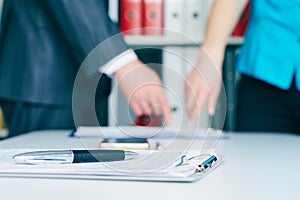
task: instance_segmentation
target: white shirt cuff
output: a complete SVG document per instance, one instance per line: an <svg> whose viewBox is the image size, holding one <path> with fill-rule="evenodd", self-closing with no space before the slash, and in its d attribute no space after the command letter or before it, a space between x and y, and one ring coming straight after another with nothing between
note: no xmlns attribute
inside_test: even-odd
<svg viewBox="0 0 300 200"><path fill-rule="evenodd" d="M132 49L128 49L120 54L109 61L104 65L99 68L99 71L102 73L104 73L109 76L112 76L114 73L115 72L127 64L133 61L138 59L137 55L135 53Z"/></svg>

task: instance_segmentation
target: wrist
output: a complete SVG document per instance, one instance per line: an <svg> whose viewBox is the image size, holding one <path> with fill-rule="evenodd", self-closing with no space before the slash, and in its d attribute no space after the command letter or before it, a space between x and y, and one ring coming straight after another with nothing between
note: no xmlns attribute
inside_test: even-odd
<svg viewBox="0 0 300 200"><path fill-rule="evenodd" d="M115 78L119 79L127 73L136 68L142 65L141 60L140 62L137 58L136 60L130 62L123 66L114 73Z"/></svg>
<svg viewBox="0 0 300 200"><path fill-rule="evenodd" d="M205 56L208 56L210 60L211 59L215 66L220 72L222 69L222 67L224 56L226 45L225 45L218 43L213 44L211 43L203 43L203 44L201 47L200 54L205 53Z"/></svg>

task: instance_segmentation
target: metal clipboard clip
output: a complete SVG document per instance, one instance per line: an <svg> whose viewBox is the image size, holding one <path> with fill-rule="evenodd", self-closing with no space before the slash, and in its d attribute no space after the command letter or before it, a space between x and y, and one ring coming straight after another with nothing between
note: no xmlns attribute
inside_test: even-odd
<svg viewBox="0 0 300 200"><path fill-rule="evenodd" d="M180 161L176 166L176 167L185 166L192 166L196 171L196 173L202 173L213 166L218 160L217 156L215 155L208 154L205 154L201 155L195 156L188 158L185 155L181 157Z"/></svg>

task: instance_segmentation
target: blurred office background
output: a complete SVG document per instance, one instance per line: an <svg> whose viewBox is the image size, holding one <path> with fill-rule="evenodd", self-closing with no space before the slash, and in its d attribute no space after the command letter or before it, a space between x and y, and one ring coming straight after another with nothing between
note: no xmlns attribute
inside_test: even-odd
<svg viewBox="0 0 300 200"><path fill-rule="evenodd" d="M121 31L127 31L123 33L125 39L129 46L138 49L138 55L143 62L148 63L159 73L166 87L170 88L176 95L172 94L166 90L170 104L173 110L173 122L172 126L177 128L184 127L187 123L186 114L184 108L184 76L188 74L197 60L199 46L203 40L207 21L214 0L156 0L152 1L142 0L108 0L109 13L112 20L119 24ZM217 112L215 116L210 118L205 109L202 113L198 124L199 128L205 128L209 127L220 128L231 132L235 126L235 106L236 86L239 76L235 70L235 66L240 47L243 42L243 37L246 30L249 18L249 3L237 23L227 45L223 67L223 77L225 90L222 94L217 108ZM110 124L128 125L133 123L134 117L127 104L120 94L120 91L114 90L111 95L110 118ZM163 31L147 31L147 27L156 27L164 29Z"/></svg>
<svg viewBox="0 0 300 200"><path fill-rule="evenodd" d="M148 31L127 32L124 35L125 40L136 52L142 61L148 64L159 74L165 85L174 91L177 95L167 94L173 111L173 126L175 127L187 123L184 107L183 87L184 77L191 70L192 65L196 62L199 46L203 40L207 19L214 0L157 0L153 1L143 0L107 0L108 11L112 20L119 24L121 30L125 31L132 28L155 27L168 29L161 31ZM233 130L235 122L235 102L236 90L235 86L238 79L238 75L235 70L236 59L242 42L247 23L249 11L245 9L229 41L227 46L223 68L223 76L225 91L223 91L226 101L221 101L218 105L216 114L211 120L205 110L202 112L199 127L204 128L209 126L223 129L229 131ZM127 103L117 89L112 91L109 108L110 116L110 125L129 125L134 123L134 117L131 112ZM0 107L0 137L6 134L2 113ZM2 6L4 0L0 0L0 13L2 13ZM126 13L130 13L131 19L126 18ZM224 111L227 114L223 120ZM148 18L146 13L150 13ZM183 56L179 57L176 54Z"/></svg>

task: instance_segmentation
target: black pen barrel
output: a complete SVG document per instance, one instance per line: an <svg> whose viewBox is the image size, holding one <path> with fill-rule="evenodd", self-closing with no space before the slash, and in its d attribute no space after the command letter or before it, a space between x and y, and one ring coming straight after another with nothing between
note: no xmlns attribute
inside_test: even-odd
<svg viewBox="0 0 300 200"><path fill-rule="evenodd" d="M95 162L103 162L120 161L125 159L125 151L121 150L73 150L74 160L73 158L73 163Z"/></svg>

